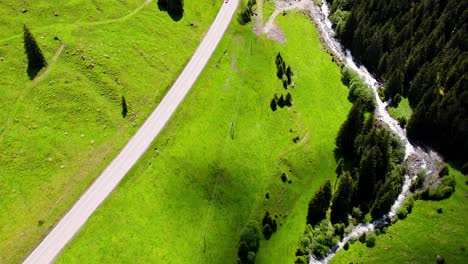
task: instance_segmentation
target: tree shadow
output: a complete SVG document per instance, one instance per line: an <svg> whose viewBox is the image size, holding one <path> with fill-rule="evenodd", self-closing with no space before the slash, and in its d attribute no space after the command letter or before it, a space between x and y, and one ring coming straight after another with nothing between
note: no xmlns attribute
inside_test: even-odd
<svg viewBox="0 0 468 264"><path fill-rule="evenodd" d="M157 4L160 11L166 11L171 18L176 22L181 20L183 16L184 11L183 6L183 0L158 0Z"/></svg>
<svg viewBox="0 0 468 264"><path fill-rule="evenodd" d="M39 72L43 67L34 67L30 65L28 65L27 72L28 75L30 80L32 80L37 76Z"/></svg>
<svg viewBox="0 0 468 264"><path fill-rule="evenodd" d="M128 111L128 109L125 97L123 95L122 97L122 116L124 119L127 115Z"/></svg>

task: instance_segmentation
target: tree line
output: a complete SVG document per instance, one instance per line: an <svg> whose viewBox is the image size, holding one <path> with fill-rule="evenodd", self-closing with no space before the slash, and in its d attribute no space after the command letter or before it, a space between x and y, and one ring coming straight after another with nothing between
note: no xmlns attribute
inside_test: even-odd
<svg viewBox="0 0 468 264"><path fill-rule="evenodd" d="M292 77L294 74L290 66L286 64L285 60L282 57L280 53L278 53L275 59L275 63L277 68L276 76L281 80L283 88L287 91L292 85ZM290 92L287 92L286 95L281 94L279 97L276 92L270 103L270 107L273 112L277 110L277 107L283 108L284 106L291 107L292 105L292 96Z"/></svg>
<svg viewBox="0 0 468 264"><path fill-rule="evenodd" d="M450 160L461 166L468 168L468 79L467 69L468 63L468 1L450 0L430 0L418 1L396 0L386 1L370 0L329 0L331 7L331 17L337 36L346 48L350 49L355 57L363 63L381 79L385 81L385 98L396 102L401 97L408 98L414 113L406 126L410 139L422 142L435 148Z"/></svg>

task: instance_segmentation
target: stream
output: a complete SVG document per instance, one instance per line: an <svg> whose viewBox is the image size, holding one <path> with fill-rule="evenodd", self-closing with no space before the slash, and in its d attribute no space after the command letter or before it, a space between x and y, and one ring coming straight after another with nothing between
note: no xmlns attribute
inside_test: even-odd
<svg viewBox="0 0 468 264"><path fill-rule="evenodd" d="M338 245L329 252L325 258L321 259L316 259L311 255L310 264L317 263L328 263L333 257L337 251L341 250L347 241L357 238L364 233L372 231L376 228L389 225L392 219L396 214L397 210L401 207L405 199L410 194L409 189L413 180L416 179L419 169L425 169L429 175L437 170L435 160L441 160L438 154L431 150L422 149L421 147L412 145L407 138L406 131L400 127L397 121L390 116L386 109L388 102L382 102L378 95L378 88L380 84L366 68L362 65L358 65L354 60L349 50L344 50L343 46L334 38L334 32L331 21L328 19L329 13L328 4L323 0L323 4L320 8L314 4L312 0L295 1L297 2L305 1L306 11L310 11L310 15L314 21L323 41L339 60L358 74L362 80L372 88L376 99L376 108L375 113L377 120L386 125L390 131L399 137L405 146L405 158L408 173L404 177L402 191L388 213L380 219L370 223L356 225L351 232L345 235Z"/></svg>

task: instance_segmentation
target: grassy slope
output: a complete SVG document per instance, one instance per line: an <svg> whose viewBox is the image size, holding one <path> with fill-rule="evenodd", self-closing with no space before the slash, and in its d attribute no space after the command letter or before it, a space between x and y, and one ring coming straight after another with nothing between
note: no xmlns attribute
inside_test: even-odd
<svg viewBox="0 0 468 264"><path fill-rule="evenodd" d="M263 18L265 24L276 9L275 3L274 5L274 0L266 0L262 3L263 7Z"/></svg>
<svg viewBox="0 0 468 264"><path fill-rule="evenodd" d="M409 100L406 98L402 98L402 99L397 108L392 107L388 107L388 110L391 116L396 119L403 117L407 119L408 120L410 119L412 114L412 110L409 104Z"/></svg>
<svg viewBox="0 0 468 264"><path fill-rule="evenodd" d="M387 233L377 237L375 248L370 249L358 242L351 245L348 251L339 251L330 263L435 263L435 256L440 255L445 258L446 263L467 263L468 257L468 246L466 221L468 218L468 205L466 195L468 192L468 185L465 183L468 179L460 173L452 169L450 174L454 174L456 178L456 191L450 198L442 201L416 201L412 214L408 215L407 219L400 221L388 228ZM437 208L442 208L443 212L441 215L437 213Z"/></svg>
<svg viewBox="0 0 468 264"><path fill-rule="evenodd" d="M91 182L126 142L156 105L191 55L216 14L221 3L217 1L186 1L184 18L176 23L165 13L158 10L156 3L152 3L134 15L122 20L108 20L124 17L141 5L145 0L133 1L61 1L35 1L25 7L23 1L0 1L0 51L2 75L0 82L0 102L3 108L0 114L0 256L0 263L18 262L30 250ZM22 41L22 22L27 24L40 44L47 59L51 58L61 43L52 38L58 35L67 46L48 75L36 86L28 79ZM121 115L121 95L126 97L130 113L125 120ZM110 22L98 25L91 23L99 21ZM187 25L192 22L198 24L197 28ZM21 14L22 8L27 8L28 12ZM105 58L103 54L108 54L110 59Z"/></svg>
<svg viewBox="0 0 468 264"><path fill-rule="evenodd" d="M276 214L289 216L279 218L282 226L269 242L262 241L257 263L292 263L298 240L305 227L306 205L315 189L326 179L334 177L335 162L333 156L334 138L350 107L346 99L347 90L340 82L339 70L326 53L322 52L315 29L305 17L296 14L278 17L280 26L285 29L288 44L281 45L253 35L249 26L241 27L235 21L226 34L204 72L184 102L151 149L103 205L96 212L77 237L66 249L58 263L99 262L115 262L180 263L189 261L195 263L235 263L236 248L241 228L251 220L259 221L267 209ZM284 92L280 82L276 77L274 59L279 50L296 75L297 88L292 92L294 104L291 109L270 110L269 103L275 91ZM281 172L291 170L292 184L283 184L280 179ZM231 120L235 123L234 141L230 137ZM291 141L297 134L303 142L296 144ZM265 192L270 192L270 200L265 200ZM207 245L204 251L204 236Z"/></svg>

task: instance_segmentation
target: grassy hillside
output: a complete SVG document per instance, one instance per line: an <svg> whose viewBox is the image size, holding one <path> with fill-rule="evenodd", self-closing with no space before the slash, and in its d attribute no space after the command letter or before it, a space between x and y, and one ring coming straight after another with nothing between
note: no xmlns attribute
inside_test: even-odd
<svg viewBox="0 0 468 264"><path fill-rule="evenodd" d="M340 250L330 263L436 263L436 255L440 255L445 259L446 263L466 263L468 259L468 253L467 249L468 245L466 223L466 219L468 219L468 205L466 196L468 192L467 177L452 169L450 173L456 177L456 190L449 199L438 201L417 201L411 214L404 221L399 221L395 224L389 227L386 234L382 234L377 237L375 248L368 248L363 244L356 242L350 246L348 251ZM442 208L442 214L437 212L438 208Z"/></svg>
<svg viewBox="0 0 468 264"><path fill-rule="evenodd" d="M100 262L141 263L235 263L240 230L250 221L260 222L266 210L278 215L279 229L269 241L262 240L256 263L292 263L298 240L304 229L307 204L316 188L326 179L334 177L335 162L333 156L334 138L350 107L346 99L348 90L340 83L340 70L321 49L316 30L307 18L298 13L288 13L277 21L286 34L287 43L282 45L254 35L250 26L241 26L234 20L206 68L186 99L145 156L126 177L117 189L95 213L73 242L69 244L59 258L58 263ZM275 93L287 94L276 74L275 57L279 51L295 73L296 88L290 89L294 106L271 111L270 102ZM284 171L293 183L283 183L280 176ZM295 137L299 138L297 143L292 142Z"/></svg>
<svg viewBox="0 0 468 264"><path fill-rule="evenodd" d="M157 104L189 58L218 11L221 1L186 1L184 18L176 23L165 12L159 11L156 0L144 6L144 0L100 1L7 1L1 0L0 5L0 67L2 74L0 81L0 125L0 263L12 263L20 261L69 207L124 145ZM35 81L30 81L26 72L27 63L23 47L22 33L23 23L30 28L50 65L49 71L42 70ZM128 116L122 118L122 95L128 104ZM63 42L65 48L57 56L56 62L52 64L51 59Z"/></svg>

